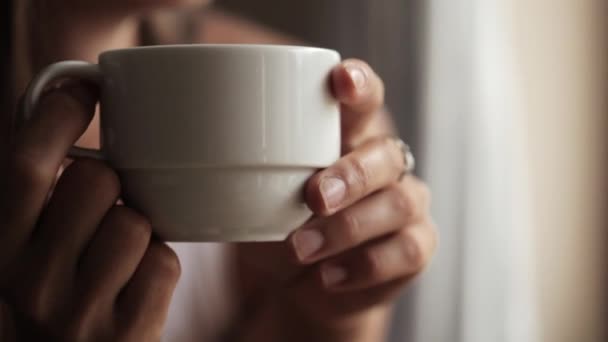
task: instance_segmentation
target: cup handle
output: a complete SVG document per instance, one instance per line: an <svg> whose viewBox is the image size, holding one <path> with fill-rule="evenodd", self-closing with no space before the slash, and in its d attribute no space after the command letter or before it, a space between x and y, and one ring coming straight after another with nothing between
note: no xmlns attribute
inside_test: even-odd
<svg viewBox="0 0 608 342"><path fill-rule="evenodd" d="M44 69L33 79L29 85L24 98L21 122L26 122L31 119L39 102L41 95L46 88L55 81L61 78L75 78L90 81L99 85L102 80L102 74L98 65L81 61L63 61L49 65ZM67 154L71 158L90 158L100 160L106 160L101 150L91 149L72 146Z"/></svg>

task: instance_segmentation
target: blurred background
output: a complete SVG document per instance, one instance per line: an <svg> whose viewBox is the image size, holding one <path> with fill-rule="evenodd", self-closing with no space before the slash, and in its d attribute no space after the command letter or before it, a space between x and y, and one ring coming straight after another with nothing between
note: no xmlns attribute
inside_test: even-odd
<svg viewBox="0 0 608 342"><path fill-rule="evenodd" d="M298 1L264 0L222 0L215 6L257 21L309 44L338 49L344 57L358 57L369 61L387 83L388 106L396 115L402 136L413 146L421 163L418 174L429 183L434 193L434 215L441 230L440 250L428 272L401 300L392 330L392 341L439 342L574 342L603 342L608 340L608 252L608 171L608 3L604 0L320 0Z"/></svg>
<svg viewBox="0 0 608 342"><path fill-rule="evenodd" d="M216 0L215 8L253 20L308 44L338 49L344 58L357 57L368 61L386 81L388 106L396 117L402 137L412 145L419 162L418 175L429 183L434 195L433 214L440 230L440 247L432 265L400 301L392 327L390 342L608 342L608 131L608 0L318 0L296 1L272 0Z"/></svg>

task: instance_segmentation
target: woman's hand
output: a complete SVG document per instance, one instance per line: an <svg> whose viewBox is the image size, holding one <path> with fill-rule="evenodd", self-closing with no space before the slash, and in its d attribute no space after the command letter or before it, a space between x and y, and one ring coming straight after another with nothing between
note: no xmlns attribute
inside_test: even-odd
<svg viewBox="0 0 608 342"><path fill-rule="evenodd" d="M151 227L146 219L127 207L115 205L121 189L117 175L103 163L91 160L78 160L71 164L56 182L58 171L69 149L86 127L94 112L96 97L83 87L71 86L68 91L54 91L44 98L38 116L19 131L7 159L1 164L0 177L0 340L6 341L159 341L172 293L180 273L180 267L175 253L163 243L151 240Z"/></svg>
<svg viewBox="0 0 608 342"><path fill-rule="evenodd" d="M309 181L305 191L307 203L316 216L282 243L246 244L239 247L239 259L243 269L245 291L254 295L257 290L266 291L275 298L280 298L281 317L295 317L300 324L285 324L295 333L290 340L315 338L315 327L320 329L326 341L333 331L339 341L380 341L388 306L403 287L422 271L435 250L437 237L429 211L430 196L427 187L411 174L399 179L405 167L403 152L397 140L391 137L391 129L383 115L384 95L383 83L366 63L356 60L346 60L332 72L332 83L335 96L342 104L343 134L343 157L333 165L317 174Z"/></svg>

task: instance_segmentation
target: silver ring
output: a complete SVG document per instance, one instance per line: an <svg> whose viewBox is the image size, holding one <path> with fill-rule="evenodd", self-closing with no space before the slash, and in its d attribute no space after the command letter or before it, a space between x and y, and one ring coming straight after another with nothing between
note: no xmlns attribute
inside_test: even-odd
<svg viewBox="0 0 608 342"><path fill-rule="evenodd" d="M415 158L411 150L410 146L401 139L395 136L394 139L401 151L403 156L403 169L398 179L400 182L404 177L413 173L415 169L416 163Z"/></svg>

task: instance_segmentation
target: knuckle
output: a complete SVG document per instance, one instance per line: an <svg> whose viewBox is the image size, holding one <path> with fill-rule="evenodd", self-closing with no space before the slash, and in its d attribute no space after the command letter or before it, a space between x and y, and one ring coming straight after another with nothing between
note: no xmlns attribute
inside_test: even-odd
<svg viewBox="0 0 608 342"><path fill-rule="evenodd" d="M96 193L102 192L116 198L120 193L120 181L116 172L103 162L90 159L82 159L74 162L70 167L72 170L71 174L75 174L83 177L87 182L89 188L94 188Z"/></svg>
<svg viewBox="0 0 608 342"><path fill-rule="evenodd" d="M149 257L151 258L151 262L155 265L155 272L163 279L169 280L174 283L181 276L181 266L177 254L168 246L162 243L155 243L150 246Z"/></svg>
<svg viewBox="0 0 608 342"><path fill-rule="evenodd" d="M403 234L401 240L404 257L411 270L415 273L419 273L426 265L427 258L422 245L412 236L409 234Z"/></svg>
<svg viewBox="0 0 608 342"><path fill-rule="evenodd" d="M94 311L87 308L87 309L77 311L77 313L71 316L69 320L65 323L65 327L63 329L63 340L71 342L72 341L86 341L89 336L89 322L93 319Z"/></svg>
<svg viewBox="0 0 608 342"><path fill-rule="evenodd" d="M26 188L37 189L50 187L56 176L56 168L44 160L46 159L37 157L35 153L25 148L19 148L13 153L10 165L13 165L14 175L23 181Z"/></svg>
<svg viewBox="0 0 608 342"><path fill-rule="evenodd" d="M397 210L402 214L404 219L408 220L415 216L417 209L417 201L415 196L411 190L405 187L401 187L391 191L393 198L392 202Z"/></svg>
<svg viewBox="0 0 608 342"><path fill-rule="evenodd" d="M364 261L369 274L369 278L378 279L383 277L386 266L387 261L383 255L376 249L368 249L364 255Z"/></svg>
<svg viewBox="0 0 608 342"><path fill-rule="evenodd" d="M356 245L360 243L363 239L363 235L361 229L361 225L358 217L348 210L344 210L336 214L334 218L337 226L341 232L340 240L344 241L351 245Z"/></svg>
<svg viewBox="0 0 608 342"><path fill-rule="evenodd" d="M132 246L147 245L151 237L152 231L151 225L147 219L132 209L122 206L115 206L108 212L107 217L116 229L120 230L121 238Z"/></svg>
<svg viewBox="0 0 608 342"><path fill-rule="evenodd" d="M384 136L378 137L373 140L376 141L380 143L384 149L389 150L395 149L396 146L398 146L395 141L395 137L390 135L386 135ZM399 152L401 152L401 150L399 147ZM400 156L401 158L401 153Z"/></svg>
<svg viewBox="0 0 608 342"><path fill-rule="evenodd" d="M394 137L390 136L384 136L382 137L376 138L376 142L380 150L383 151L386 160L391 162L389 164L393 165L394 169L400 172L404 166L404 159L401 146L397 142Z"/></svg>
<svg viewBox="0 0 608 342"><path fill-rule="evenodd" d="M349 158L347 163L346 170L348 177L346 177L347 181L347 185L353 187L357 193L357 195L361 195L368 187L371 181L371 172L368 166L364 161L359 158Z"/></svg>

